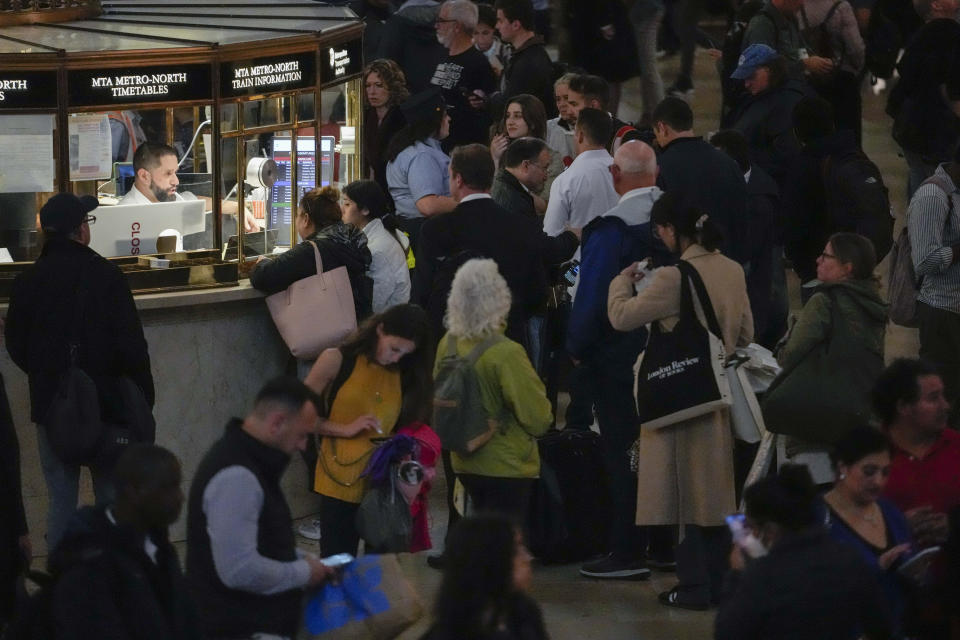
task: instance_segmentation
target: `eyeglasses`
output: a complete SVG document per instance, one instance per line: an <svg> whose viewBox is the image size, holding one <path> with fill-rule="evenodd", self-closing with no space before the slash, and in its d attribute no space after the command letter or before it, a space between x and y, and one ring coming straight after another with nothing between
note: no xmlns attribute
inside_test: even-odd
<svg viewBox="0 0 960 640"><path fill-rule="evenodd" d="M86 215L82 221L82 223L86 223L89 225L95 224L97 217L92 215Z"/></svg>
<svg viewBox="0 0 960 640"><path fill-rule="evenodd" d="M434 24L437 25L445 23L450 23L457 22L457 20L455 19L446 19L439 18L435 19Z"/></svg>
<svg viewBox="0 0 960 640"><path fill-rule="evenodd" d="M820 258L827 259L837 259L837 256L824 252L819 255Z"/></svg>

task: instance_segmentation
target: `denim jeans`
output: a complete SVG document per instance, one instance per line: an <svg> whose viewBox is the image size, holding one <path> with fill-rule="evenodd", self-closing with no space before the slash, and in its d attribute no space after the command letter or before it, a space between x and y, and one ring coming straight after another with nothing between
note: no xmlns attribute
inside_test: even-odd
<svg viewBox="0 0 960 640"><path fill-rule="evenodd" d="M638 57L641 73L642 115L649 117L658 104L665 98L664 84L657 65L656 53L657 49L657 34L664 16L664 10L662 6L637 21L632 19L638 51Z"/></svg>
<svg viewBox="0 0 960 640"><path fill-rule="evenodd" d="M546 325L545 324L546 320L544 315L534 315L529 318L527 323L528 355L535 371L542 376L544 375L542 362L543 356Z"/></svg>
<svg viewBox="0 0 960 640"><path fill-rule="evenodd" d="M79 493L79 485L80 465L63 463L52 450L46 436L45 429L42 425L37 425L37 438L40 462L47 486L48 494L48 507L46 540L49 553L55 548L64 535L67 525L77 508ZM113 483L109 473L105 469L90 468L97 505L104 505L112 502L114 495Z"/></svg>

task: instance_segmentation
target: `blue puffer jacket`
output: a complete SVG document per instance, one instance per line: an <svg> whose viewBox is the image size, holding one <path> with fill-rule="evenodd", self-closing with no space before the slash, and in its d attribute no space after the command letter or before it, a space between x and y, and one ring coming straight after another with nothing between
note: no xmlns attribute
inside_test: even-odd
<svg viewBox="0 0 960 640"><path fill-rule="evenodd" d="M667 264L672 259L663 244L653 236L650 214L653 204L663 193L658 187L650 187L627 199L622 199L618 205L586 226L583 231L579 282L569 321L566 339L567 353L579 360L615 345L617 354L634 359L646 343L646 329L625 333L615 331L609 321L607 311L608 288L614 277L633 262L650 257L652 262L658 265Z"/></svg>

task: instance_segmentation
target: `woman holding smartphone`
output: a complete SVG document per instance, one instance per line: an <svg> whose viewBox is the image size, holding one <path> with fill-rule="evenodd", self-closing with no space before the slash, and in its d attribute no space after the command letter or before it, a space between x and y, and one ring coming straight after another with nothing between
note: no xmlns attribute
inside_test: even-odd
<svg viewBox="0 0 960 640"><path fill-rule="evenodd" d="M433 357L426 314L419 306L406 304L393 307L368 319L341 347L324 350L303 382L322 397L323 412L317 429L321 437L318 447L313 489L321 495L319 524L322 554L357 553L359 536L353 521L366 489L366 479L361 475L377 445L376 439L390 436L396 428L425 418L430 408L432 393L431 369Z"/></svg>
<svg viewBox="0 0 960 640"><path fill-rule="evenodd" d="M832 539L823 527L816 487L806 467L797 465L784 465L778 475L764 478L745 489L746 516L744 524L766 553L753 559L736 544L730 554L731 571L726 580L726 594L715 620L715 640L770 640L786 638L820 640L888 639L893 637L887 606L874 575L855 550Z"/></svg>

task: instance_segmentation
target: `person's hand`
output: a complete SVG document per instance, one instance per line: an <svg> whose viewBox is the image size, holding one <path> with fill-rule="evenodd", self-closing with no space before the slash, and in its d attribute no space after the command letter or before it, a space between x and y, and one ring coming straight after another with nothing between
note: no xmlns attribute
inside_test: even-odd
<svg viewBox="0 0 960 640"><path fill-rule="evenodd" d="M24 567L29 568L32 558L32 544L30 540L29 534L24 534L18 538L18 545L23 561Z"/></svg>
<svg viewBox="0 0 960 640"><path fill-rule="evenodd" d="M492 140L490 145L491 153L495 163L499 166L499 161L510 141L508 137L504 134L497 134Z"/></svg>
<svg viewBox="0 0 960 640"><path fill-rule="evenodd" d="M256 232L260 230L260 228L256 218L254 217L252 213L245 211L244 218L244 231L248 233Z"/></svg>
<svg viewBox="0 0 960 640"><path fill-rule="evenodd" d="M899 558L909 551L911 545L908 543L904 543L896 546L881 554L878 558L878 563L882 570L888 570Z"/></svg>
<svg viewBox="0 0 960 640"><path fill-rule="evenodd" d="M719 62L722 58L723 54L722 50L714 48L709 48L706 52L713 60Z"/></svg>
<svg viewBox="0 0 960 640"><path fill-rule="evenodd" d="M582 228L574 227L567 227L567 229L565 230L572 232L576 237L579 242L582 238Z"/></svg>
<svg viewBox="0 0 960 640"><path fill-rule="evenodd" d="M261 263L262 261L270 259L265 255L261 255L259 256L258 256L255 262L255 266Z"/></svg>
<svg viewBox="0 0 960 640"><path fill-rule="evenodd" d="M381 423L374 415L362 415L348 425L348 430L351 437L358 435L366 431L373 431L379 433L381 432Z"/></svg>
<svg viewBox="0 0 960 640"><path fill-rule="evenodd" d="M477 89L466 96L468 103L470 107L477 110L483 110L486 106L486 95L482 90Z"/></svg>
<svg viewBox="0 0 960 640"><path fill-rule="evenodd" d="M729 564L731 569L735 571L741 571L745 568L746 562L741 549L735 543L732 547L729 558Z"/></svg>
<svg viewBox="0 0 960 640"><path fill-rule="evenodd" d="M336 570L323 564L318 558L312 555L305 555L305 559L310 567L310 578L308 584L310 586L316 586L324 583L334 577Z"/></svg>
<svg viewBox="0 0 960 640"><path fill-rule="evenodd" d="M639 262L634 262L622 271L621 271L620 275L630 278L632 282L636 282L643 278L645 274L639 269Z"/></svg>
<svg viewBox="0 0 960 640"><path fill-rule="evenodd" d="M908 511L905 515L910 525L913 537L919 547L924 548L944 543L948 537L949 529L947 514L933 511L931 507L925 506Z"/></svg>
<svg viewBox="0 0 960 640"><path fill-rule="evenodd" d="M812 74L817 75L824 75L829 73L834 69L834 64L831 59L817 56L812 56L803 60L803 63L806 70Z"/></svg>

